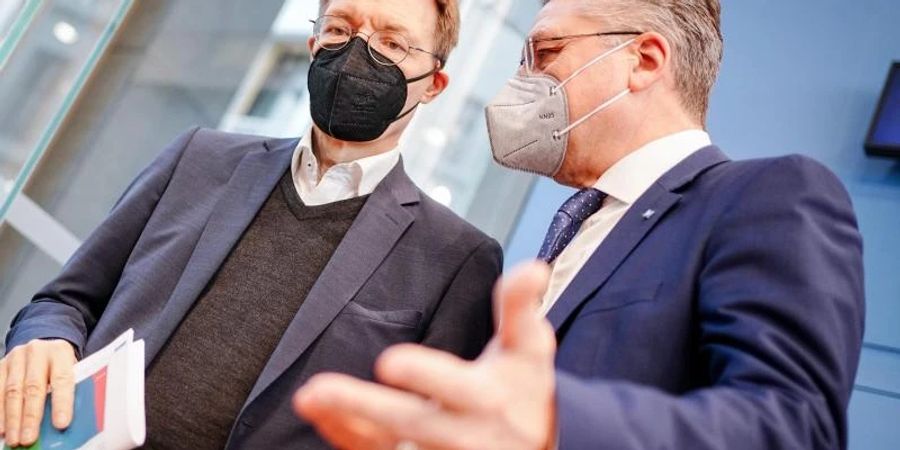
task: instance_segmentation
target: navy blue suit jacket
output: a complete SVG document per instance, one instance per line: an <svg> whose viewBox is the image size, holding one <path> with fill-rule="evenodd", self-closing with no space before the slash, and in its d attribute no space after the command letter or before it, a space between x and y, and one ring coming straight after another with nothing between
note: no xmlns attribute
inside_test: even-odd
<svg viewBox="0 0 900 450"><path fill-rule="evenodd" d="M657 181L629 211L569 285L548 315L558 334L557 397L560 449L636 449L837 449L846 447L846 410L855 375L863 333L864 303L861 240L848 194L831 172L809 159L798 156L733 163L714 146L695 153Z"/></svg>
<svg viewBox="0 0 900 450"><path fill-rule="evenodd" d="M478 355L492 333L491 290L501 268L501 250L496 242L420 192L405 174L401 162L374 190L292 321L258 379L232 429L228 448L328 448L309 425L300 422L291 412L290 400L295 389L316 372L335 371L371 379L375 358L385 347L402 342L417 342L470 358ZM146 339L146 363L150 364L224 261L289 166L298 139L266 139L195 129L178 138L131 186L109 216L76 253L59 275L18 314L7 337L7 349L38 338L63 338L73 343L82 356L100 349L126 329L135 328L135 337Z"/></svg>

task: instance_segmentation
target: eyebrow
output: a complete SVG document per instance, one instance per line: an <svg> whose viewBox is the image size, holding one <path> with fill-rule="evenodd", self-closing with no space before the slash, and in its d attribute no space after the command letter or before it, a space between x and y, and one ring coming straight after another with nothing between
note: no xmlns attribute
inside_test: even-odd
<svg viewBox="0 0 900 450"><path fill-rule="evenodd" d="M408 35L410 35L409 29L401 24L389 21L382 22L378 20L374 20L373 22L377 22L381 25L379 28L385 31L399 32Z"/></svg>
<svg viewBox="0 0 900 450"><path fill-rule="evenodd" d="M378 17L373 17L371 21L377 32L378 31L386 31L402 33L410 40L416 40L408 28L405 26L388 18ZM326 11L326 15L340 17L350 22L355 26L359 25L358 11L355 9L348 10L339 8L333 11Z"/></svg>
<svg viewBox="0 0 900 450"><path fill-rule="evenodd" d="M355 10L348 11L348 10L339 7L332 10L331 7L323 13L322 16L332 16L342 18L351 22L354 20L353 13ZM352 4L350 7L352 8Z"/></svg>
<svg viewBox="0 0 900 450"><path fill-rule="evenodd" d="M383 19L377 17L373 19L373 25L377 25L377 30L399 33L405 36L410 42L410 44L416 46L420 44L420 39L413 35L409 28L397 22L392 21L389 19Z"/></svg>
<svg viewBox="0 0 900 450"><path fill-rule="evenodd" d="M544 27L539 28L532 33L529 34L526 39L538 41L553 38L562 34L558 29L551 27L544 26Z"/></svg>

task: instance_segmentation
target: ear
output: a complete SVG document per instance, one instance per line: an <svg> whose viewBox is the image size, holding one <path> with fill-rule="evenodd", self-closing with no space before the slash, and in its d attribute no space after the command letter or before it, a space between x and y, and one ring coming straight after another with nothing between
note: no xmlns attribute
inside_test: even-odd
<svg viewBox="0 0 900 450"><path fill-rule="evenodd" d="M432 84L431 84L421 100L421 103L428 104L438 97L447 87L450 81L449 75L445 71L441 70L432 75Z"/></svg>
<svg viewBox="0 0 900 450"><path fill-rule="evenodd" d="M314 59L315 51L316 40L315 37L310 36L307 42L307 44L310 56L310 60Z"/></svg>
<svg viewBox="0 0 900 450"><path fill-rule="evenodd" d="M630 78L629 87L632 92L639 92L647 89L663 78L670 69L671 59L671 48L666 38L657 32L649 32L636 37L633 54L637 59Z"/></svg>

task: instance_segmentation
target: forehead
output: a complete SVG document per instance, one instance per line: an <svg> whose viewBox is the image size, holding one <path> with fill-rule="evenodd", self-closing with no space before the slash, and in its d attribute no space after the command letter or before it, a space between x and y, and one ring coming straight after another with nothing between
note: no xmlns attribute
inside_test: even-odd
<svg viewBox="0 0 900 450"><path fill-rule="evenodd" d="M437 8L434 0L331 0L324 14L341 16L348 20L356 26L368 25L375 29L401 31L413 38L424 39L433 36L437 20Z"/></svg>
<svg viewBox="0 0 900 450"><path fill-rule="evenodd" d="M585 0L553 0L541 9L531 30L530 37L538 39L582 32L597 32L604 22L598 17L589 13L599 9L596 1L589 2Z"/></svg>

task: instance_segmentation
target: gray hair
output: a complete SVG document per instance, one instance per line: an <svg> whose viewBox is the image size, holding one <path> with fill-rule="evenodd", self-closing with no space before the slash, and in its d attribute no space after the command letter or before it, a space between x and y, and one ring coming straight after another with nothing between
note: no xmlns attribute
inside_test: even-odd
<svg viewBox="0 0 900 450"><path fill-rule="evenodd" d="M585 0L585 13L602 17L612 27L647 32L653 31L661 34L668 40L673 49L673 72L682 103L686 110L704 124L709 105L709 97L717 78L723 55L723 40L720 23L721 9L719 0ZM542 0L545 5L553 0Z"/></svg>

